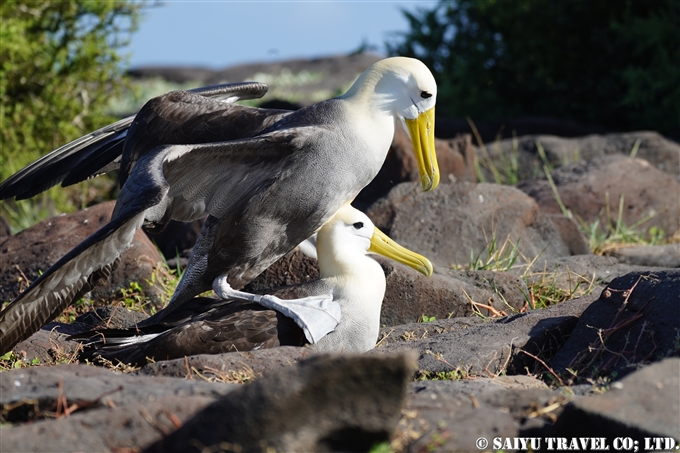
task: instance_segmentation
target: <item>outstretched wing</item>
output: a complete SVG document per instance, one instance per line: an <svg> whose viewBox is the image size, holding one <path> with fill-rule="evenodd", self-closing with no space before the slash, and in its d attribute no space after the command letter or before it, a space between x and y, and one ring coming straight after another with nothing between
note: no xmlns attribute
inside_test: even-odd
<svg viewBox="0 0 680 453"><path fill-rule="evenodd" d="M159 147L144 154L120 193L111 221L62 258L40 277L0 313L0 353L4 353L18 342L26 338L55 317L70 303L85 292L95 277L113 263L130 244L136 230L145 222L163 221L169 217L185 220L237 208L264 187L273 183L284 169L291 165L298 147L290 139L291 132L275 132L255 138L222 143L198 145L174 145Z"/></svg>
<svg viewBox="0 0 680 453"><path fill-rule="evenodd" d="M257 137L216 143L164 146L142 155L127 182L151 176L164 178L169 185L167 210L171 212L170 218L182 221L189 221L209 214L222 220L228 214L236 215L248 202L281 179L282 175L294 173L301 156L306 152L306 146L320 130L312 126L303 128L295 128L263 134ZM119 204L126 191L122 189L119 199ZM162 167L162 174L155 173Z"/></svg>
<svg viewBox="0 0 680 453"><path fill-rule="evenodd" d="M137 115L132 115L64 145L35 161L0 184L0 200L14 197L18 200L31 197L59 183L66 186L88 179L119 168L126 138ZM207 101L224 108L229 106L231 102L240 99L252 99L262 97L268 89L265 84L253 82L225 84L201 88L178 93L198 95ZM158 145L172 142L160 142L153 145L150 149ZM191 116L192 112L186 111L187 116Z"/></svg>
<svg viewBox="0 0 680 453"><path fill-rule="evenodd" d="M102 161L108 161L99 167L105 167L107 163L119 160L127 130L134 120L134 116L130 116L73 141L43 156L8 178L0 184L0 199L8 199L14 197L18 200L29 198L50 188L62 182L77 165L82 160L102 155ZM99 174L92 174L79 179L83 180Z"/></svg>
<svg viewBox="0 0 680 453"><path fill-rule="evenodd" d="M289 115L291 111L258 108L215 101L193 93L181 91L174 91L150 100L140 111L130 126L122 157L119 178L122 186L140 157L155 147L165 145L187 145L225 142L257 136L282 117Z"/></svg>
<svg viewBox="0 0 680 453"><path fill-rule="evenodd" d="M258 82L239 82L237 83L231 83L214 85L187 90L189 92L193 93L216 100L227 102L233 102L240 100L258 99L264 96L268 90L268 85Z"/></svg>

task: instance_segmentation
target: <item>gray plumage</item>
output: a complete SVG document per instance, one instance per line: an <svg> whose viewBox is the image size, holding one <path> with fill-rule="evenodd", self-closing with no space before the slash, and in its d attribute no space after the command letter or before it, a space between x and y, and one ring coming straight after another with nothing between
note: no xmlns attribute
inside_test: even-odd
<svg viewBox="0 0 680 453"><path fill-rule="evenodd" d="M427 259L400 246L389 239L374 226L367 216L346 204L318 232L318 249L320 278L309 282L268 291L266 297L275 297L283 301L318 296L328 296L340 306L342 316L336 328L309 347L319 352L364 352L373 348L377 341L380 324L380 310L385 291L385 277L381 266L368 255L369 249L408 265L428 276L432 274L432 265ZM268 348L284 345L301 346L308 343L303 332L293 320L276 311L266 309L257 303L204 298L193 298L157 321L146 320L134 328L121 330L106 329L83 333L71 338L85 341L86 347L81 359L101 358L136 365L144 365L148 358L158 361L198 354L210 354Z"/></svg>
<svg viewBox="0 0 680 453"><path fill-rule="evenodd" d="M187 92L173 92L150 101L137 115L126 134L121 161L121 191L111 221L53 266L0 313L0 351L6 351L58 315L73 293L72 287L113 262L127 248L137 227L160 230L172 219L186 221L208 216L183 276L165 314L210 288L217 277L225 277L231 286L238 289L324 225L339 208L351 200L372 180L382 165L394 134L395 120L407 122L422 168L424 189L432 189L438 183L432 119L437 87L429 70L416 59L392 58L376 63L361 76L346 95L291 112L243 107ZM96 156L91 154L77 163L87 174L102 163L87 168L85 163ZM63 167L59 173L70 175Z"/></svg>

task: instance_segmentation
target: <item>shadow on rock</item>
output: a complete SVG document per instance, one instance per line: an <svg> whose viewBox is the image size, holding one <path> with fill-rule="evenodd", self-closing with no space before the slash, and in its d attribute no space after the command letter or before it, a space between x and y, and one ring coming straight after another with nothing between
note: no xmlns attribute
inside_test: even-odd
<svg viewBox="0 0 680 453"><path fill-rule="evenodd" d="M297 366L263 378L229 394L207 407L174 433L146 449L146 452L179 452L202 451L207 447L233 452L286 451L367 451L377 443L388 442L400 416L400 410L405 398L406 390L414 369L415 358L407 353L383 358L363 356L319 356L305 361Z"/></svg>
<svg viewBox="0 0 680 453"><path fill-rule="evenodd" d="M636 272L614 279L603 291L599 299L584 311L570 338L550 363L555 370L579 379L590 379L600 377L620 377L635 370L636 366L656 361L661 357L678 355L680 307L680 270L665 270L654 272Z"/></svg>

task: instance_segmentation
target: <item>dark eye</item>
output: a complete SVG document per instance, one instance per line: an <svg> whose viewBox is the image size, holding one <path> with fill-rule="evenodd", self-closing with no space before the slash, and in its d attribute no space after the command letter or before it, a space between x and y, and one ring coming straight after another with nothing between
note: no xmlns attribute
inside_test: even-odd
<svg viewBox="0 0 680 453"><path fill-rule="evenodd" d="M432 97L432 94L426 91L422 91L420 94L421 97L425 99Z"/></svg>
<svg viewBox="0 0 680 453"><path fill-rule="evenodd" d="M363 228L364 225L363 222L357 222L353 224L353 227L358 230L362 228Z"/></svg>

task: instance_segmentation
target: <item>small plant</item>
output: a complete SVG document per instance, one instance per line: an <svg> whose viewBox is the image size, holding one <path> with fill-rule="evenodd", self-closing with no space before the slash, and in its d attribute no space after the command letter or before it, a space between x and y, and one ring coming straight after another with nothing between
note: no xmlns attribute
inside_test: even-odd
<svg viewBox="0 0 680 453"><path fill-rule="evenodd" d="M608 226L601 226L599 220L597 220L589 224L579 220L580 228L585 234L589 247L594 254L605 255L617 249L633 245L658 245L666 242L664 230L655 226L649 228L646 234L638 228L639 226L653 217L653 215L644 218L629 226L623 221L624 198L623 193L619 200L619 206L616 220L607 222ZM607 218L611 220L611 215L607 211Z"/></svg>
<svg viewBox="0 0 680 453"><path fill-rule="evenodd" d="M144 311L145 307L148 303L144 294L143 288L139 282L130 282L127 288L121 288L120 291L123 298L118 300L121 302L124 307L134 311Z"/></svg>
<svg viewBox="0 0 680 453"><path fill-rule="evenodd" d="M419 338L418 337L415 332L416 331L405 331L404 334L402 334L401 338L405 341L411 341L416 340Z"/></svg>
<svg viewBox="0 0 680 453"><path fill-rule="evenodd" d="M547 271L526 273L523 277L529 291L529 295L525 295L532 309L536 309L545 308L572 299L592 294L595 287L596 281L594 276L590 278L573 273L567 268L569 287L565 288L557 284L557 276L556 272L548 273Z"/></svg>
<svg viewBox="0 0 680 453"><path fill-rule="evenodd" d="M155 269L155 270L151 277L150 284L154 284L157 280L165 292L165 304L171 299L182 276L184 271L180 266L179 259L176 260L177 264L175 268L171 269L163 257L164 267Z"/></svg>
<svg viewBox="0 0 680 453"><path fill-rule="evenodd" d="M649 229L648 233L649 237L649 245L657 245L663 243L665 239L664 240L665 235L665 231L658 227L654 226Z"/></svg>
<svg viewBox="0 0 680 453"><path fill-rule="evenodd" d="M475 257L471 250L470 256L470 260L468 269L473 270L485 270L506 271L512 268L520 254L518 249L519 241L513 243L508 237L500 247L498 246L497 237L494 232L490 241L487 245L484 250L480 251ZM486 249L486 257L483 257L484 251Z"/></svg>
<svg viewBox="0 0 680 453"><path fill-rule="evenodd" d="M121 288L121 297L114 301L112 305L121 305L130 310L136 311L151 315L156 314L156 308L151 304L142 284L138 282L130 282L127 288ZM166 262L163 265L156 267L147 281L148 286L160 286L164 292L162 295L163 303L167 303L173 295L182 273L181 269L169 269Z"/></svg>
<svg viewBox="0 0 680 453"><path fill-rule="evenodd" d="M205 371L211 374L208 375L201 373L194 366L190 367L188 363L188 359L185 358L185 365L188 371L187 377L194 378L190 376L195 375L204 380L210 382L216 382L240 384L247 384L262 376L261 373L257 373L249 366L245 365L240 369L220 370L210 367L205 367Z"/></svg>
<svg viewBox="0 0 680 453"><path fill-rule="evenodd" d="M14 369L25 368L30 366L34 366L40 364L40 360L36 358L29 360L14 353L11 351L1 356L0 357L0 372L9 370Z"/></svg>
<svg viewBox="0 0 680 453"><path fill-rule="evenodd" d="M76 318L92 309L92 301L88 300L84 298L82 298L70 305L54 320L57 322L65 323L69 324L75 321Z"/></svg>
<svg viewBox="0 0 680 453"><path fill-rule="evenodd" d="M421 370L417 371L415 381L435 380L461 380L470 379L471 377L468 372L459 368L449 371L433 372L426 370Z"/></svg>
<svg viewBox="0 0 680 453"><path fill-rule="evenodd" d="M423 323L432 322L436 320L436 317L432 316L430 317L426 316L428 315L422 314L418 321L419 323Z"/></svg>
<svg viewBox="0 0 680 453"><path fill-rule="evenodd" d="M471 118L467 117L466 119L472 131L479 148L479 154L474 161L474 167L475 175L480 182L487 182L487 176L489 172L493 178L493 183L511 185L517 184L520 180L519 149L516 137L513 137L513 144L510 153L501 153L499 144L500 138L493 145L496 151L493 157L489 151Z"/></svg>
<svg viewBox="0 0 680 453"><path fill-rule="evenodd" d="M675 240L672 238L666 239L664 230L655 226L650 227L646 233L640 230L640 226L658 214L652 214L635 222L630 226L625 223L623 219L625 195L621 194L619 198L618 208L615 220L610 210L609 193L605 194L605 210L606 224L602 225L599 219L589 223L575 215L566 207L561 198L548 166L544 162L544 172L552 191L554 199L559 206L564 216L575 219L578 223L579 228L584 235L591 251L598 255L605 255L616 249L632 245L656 245ZM637 141L633 151L639 146ZM542 148L539 145L539 153Z"/></svg>
<svg viewBox="0 0 680 453"><path fill-rule="evenodd" d="M391 446L390 442L386 441L382 442L381 442L374 445L369 449L369 453L394 453L394 451Z"/></svg>

